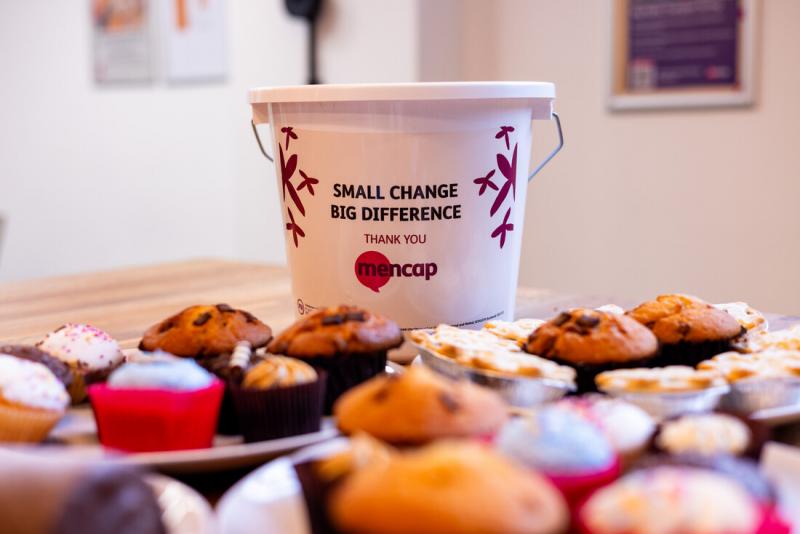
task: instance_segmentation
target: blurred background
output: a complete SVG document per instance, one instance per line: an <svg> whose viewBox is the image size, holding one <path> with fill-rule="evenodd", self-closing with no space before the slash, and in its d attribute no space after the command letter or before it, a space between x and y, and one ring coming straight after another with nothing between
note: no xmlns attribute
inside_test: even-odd
<svg viewBox="0 0 800 534"><path fill-rule="evenodd" d="M327 0L317 23L319 78L328 83L466 80L539 80L557 83L557 108L564 122L566 147L529 187L520 284L571 293L607 294L640 299L671 290L692 293L713 301L745 300L766 311L800 314L800 67L800 2L794 0L759 1L752 50L754 102L750 106L654 109L611 111L608 105L613 17L611 0ZM275 263L284 262L284 241L273 170L259 153L252 137L246 93L253 86L306 83L308 31L304 20L288 15L284 0L238 0L221 3L222 45L205 55L200 73L178 66L182 45L155 31L156 45L144 53L155 68L145 73L101 69L105 44L97 32L97 1L0 0L0 272L0 282L198 257L219 257ZM146 24L163 25L184 2L165 2L170 16L152 0ZM537 152L547 152L556 141L552 123L536 122ZM155 56L170 50L166 63Z"/></svg>

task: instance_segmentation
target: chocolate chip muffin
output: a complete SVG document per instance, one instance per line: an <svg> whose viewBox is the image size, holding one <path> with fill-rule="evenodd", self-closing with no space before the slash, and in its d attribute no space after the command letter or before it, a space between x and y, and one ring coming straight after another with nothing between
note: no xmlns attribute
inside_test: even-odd
<svg viewBox="0 0 800 534"><path fill-rule="evenodd" d="M596 391L594 377L601 372L613 369L634 367L651 366L655 364L654 358L658 350L658 343L652 332L634 320L625 316L586 308L577 308L562 313L538 328L531 334L525 347L528 352L576 369L578 392Z"/></svg>
<svg viewBox="0 0 800 534"><path fill-rule="evenodd" d="M659 295L655 300L644 302L626 314L653 331L661 346L661 358L663 365L686 365L693 366L717 354L730 350L732 341L746 331L731 314L695 297L678 294Z"/></svg>
<svg viewBox="0 0 800 534"><path fill-rule="evenodd" d="M225 303L215 305L200 305L189 307L151 327L146 331L139 345L140 350L147 351L161 350L180 357L204 358L232 352L240 341L247 341L255 348L265 346L272 337L271 329L247 311L235 309Z"/></svg>
<svg viewBox="0 0 800 534"><path fill-rule="evenodd" d="M333 410L341 431L346 434L364 432L393 445L418 445L442 438L481 438L491 436L499 430L508 418L508 408L499 395L492 391L464 380L455 380L436 374L426 367L413 365L401 374L388 374L375 377L353 388L340 397Z"/></svg>
<svg viewBox="0 0 800 534"><path fill-rule="evenodd" d="M416 450L391 456L386 461L365 466L344 479L331 493L328 508L333 525L341 532L383 534L408 533L427 534L496 533L557 534L565 532L569 522L567 506L556 488L544 477L512 461L490 448L475 443L444 440Z"/></svg>
<svg viewBox="0 0 800 534"><path fill-rule="evenodd" d="M269 352L300 359L325 372L327 377L325 411L329 414L337 398L348 389L384 371L389 350L402 344L403 336L398 325L389 319L354 306L340 305L318 310L299 320L275 338L268 348Z"/></svg>

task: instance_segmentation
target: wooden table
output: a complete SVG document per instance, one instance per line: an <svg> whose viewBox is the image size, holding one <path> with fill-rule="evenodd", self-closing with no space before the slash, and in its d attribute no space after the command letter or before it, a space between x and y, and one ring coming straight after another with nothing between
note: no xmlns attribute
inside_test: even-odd
<svg viewBox="0 0 800 534"><path fill-rule="evenodd" d="M67 322L90 323L106 331L119 341L124 348L134 348L147 327L190 305L223 302L250 311L278 332L294 320L295 307L290 292L290 280L287 268L260 264L206 259L4 284L0 284L0 343L34 343L50 331ZM544 290L520 289L516 308L521 316L550 316L559 309L575 304L575 299ZM214 502L231 485L247 473L247 469L234 472L186 476L181 478ZM587 305L607 303L607 298L582 299Z"/></svg>
<svg viewBox="0 0 800 534"><path fill-rule="evenodd" d="M92 324L108 332L122 343L123 348L134 348L146 328L183 308L194 304L227 302L233 306L250 311L278 332L294 320L294 304L291 297L289 275L286 268L259 264L212 260L195 260L183 262L29 281L0 285L0 343L31 343L65 322L78 322ZM591 307L613 302L626 307L635 303L613 298L561 295L543 289L521 288L518 293L516 313L518 317L551 317L563 309L579 305ZM184 477L184 481L199 490L213 502L231 485L248 471L241 470L236 472ZM779 328L792 318L774 318L772 327Z"/></svg>
<svg viewBox="0 0 800 534"><path fill-rule="evenodd" d="M32 343L40 339L43 335L66 322L90 323L104 330L120 341L124 349L135 347L146 328L183 308L194 304L223 302L250 311L278 332L294 320L294 306L290 292L289 271L284 267L218 260L195 260L190 261L4 284L0 284L0 342ZM548 317L580 300L582 305L604 304L612 301L604 297L579 297L560 295L542 289L520 288L517 302L517 316Z"/></svg>

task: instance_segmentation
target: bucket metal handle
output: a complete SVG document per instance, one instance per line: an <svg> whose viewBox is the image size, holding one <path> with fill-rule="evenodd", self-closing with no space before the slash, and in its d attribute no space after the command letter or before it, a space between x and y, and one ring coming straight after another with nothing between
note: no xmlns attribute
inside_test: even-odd
<svg viewBox="0 0 800 534"><path fill-rule="evenodd" d="M558 144L543 161L539 163L529 176L528 181L532 180L534 176L540 172L543 168L564 146L564 141L562 128L559 116L556 112L552 112L552 116L556 123L558 136ZM271 162L274 162L274 158L267 153L262 142L254 121L251 119L251 126L259 148L264 157Z"/></svg>
<svg viewBox="0 0 800 534"><path fill-rule="evenodd" d="M532 180L536 174L538 174L542 169L564 146L564 141L562 128L559 116L556 112L552 112L552 116L556 123L558 136L558 144L543 161L538 164L528 177L528 181Z"/></svg>
<svg viewBox="0 0 800 534"><path fill-rule="evenodd" d="M262 153L270 162L274 162L274 159L266 151L263 145L258 132L255 122L252 119L251 122L252 129L254 134L259 148Z"/></svg>

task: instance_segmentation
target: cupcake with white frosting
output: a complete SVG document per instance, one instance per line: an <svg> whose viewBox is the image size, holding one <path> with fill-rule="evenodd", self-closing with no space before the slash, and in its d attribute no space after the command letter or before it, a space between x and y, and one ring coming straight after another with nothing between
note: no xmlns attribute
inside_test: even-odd
<svg viewBox="0 0 800 534"><path fill-rule="evenodd" d="M97 424L100 443L109 448L138 452L206 448L212 445L224 387L222 383L192 360L167 357L162 353L156 353L149 358L143 357L122 365L109 376L107 383L89 386L88 392Z"/></svg>
<svg viewBox="0 0 800 534"><path fill-rule="evenodd" d="M655 440L655 446L660 450L669 454L692 454L706 456L725 454L740 456L744 454L750 449L754 439L753 433L748 425L738 417L723 413L708 413L704 414L688 414L663 422Z"/></svg>
<svg viewBox="0 0 800 534"><path fill-rule="evenodd" d="M69 403L69 397L64 386L49 369L39 363L25 360L0 353L0 442L41 442L62 417Z"/></svg>
<svg viewBox="0 0 800 534"><path fill-rule="evenodd" d="M533 411L530 415L512 420L502 429L496 440L496 446L501 452L549 478L572 506L578 503L594 490L616 479L620 471L619 458L607 438L599 428L569 409L552 404Z"/></svg>
<svg viewBox="0 0 800 534"><path fill-rule="evenodd" d="M39 349L59 359L68 366L73 376L71 383L68 390L73 404L82 403L86 398L86 387L91 384L105 381L111 372L122 364L125 360L125 355L121 352L118 342L105 332L90 325L69 323L48 334L36 345Z"/></svg>
<svg viewBox="0 0 800 534"><path fill-rule="evenodd" d="M632 403L619 399L597 394L589 394L576 397L568 397L556 403L557 407L570 410L599 427L608 439L614 449L620 457L624 465L629 465L647 450L656 428L656 424L653 418L641 408Z"/></svg>
<svg viewBox="0 0 800 534"><path fill-rule="evenodd" d="M760 534L786 532L779 517L769 508L752 496L738 480L710 470L686 466L661 466L653 468L637 470L594 493L580 509L578 517L582 532L589 534Z"/></svg>

